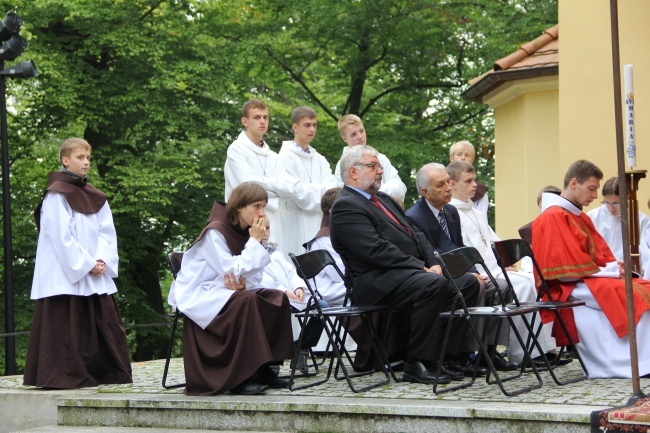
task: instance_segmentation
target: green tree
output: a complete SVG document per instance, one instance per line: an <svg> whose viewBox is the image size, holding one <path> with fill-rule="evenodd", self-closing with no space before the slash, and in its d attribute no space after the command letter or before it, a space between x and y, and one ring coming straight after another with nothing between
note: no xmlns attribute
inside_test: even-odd
<svg viewBox="0 0 650 433"><path fill-rule="evenodd" d="M557 0L359 0L286 2L282 0L120 0L0 0L0 11L17 11L25 20L22 33L31 44L20 59L34 59L41 74L34 80L8 80L13 233L17 330L28 330L33 306L29 299L36 239L32 213L43 192L47 171L58 170L58 142L70 136L84 136L93 146L93 169L89 180L107 193L117 227L120 252L119 302L126 324L156 323L165 320L164 294L170 279L164 265L167 252L186 247L202 226L214 199L222 199L224 182L222 171L227 146L240 130L240 106L249 97L259 97L269 104L272 121L267 140L277 151L280 141L291 136L290 111L297 105L311 105L319 111L319 131L314 145L335 165L343 146L335 124L340 116L350 112L360 114L368 130L369 143L388 155L409 188L407 207L418 195L410 178L421 165L432 160L446 163L449 144L467 138L477 146L479 178L492 186L494 149L491 111L487 107L465 101L460 96L470 79L490 69L492 61L507 54L557 22ZM143 328L131 339L134 360L150 359L164 353L167 329ZM20 353L24 353L26 338L18 339Z"/></svg>
<svg viewBox="0 0 650 433"><path fill-rule="evenodd" d="M37 63L41 75L20 90L29 96L18 122L12 123L12 145L13 173L25 173L28 185L14 184L14 213L17 217L16 256L24 258L24 269L17 269L17 273L24 276L20 283L21 299L28 299L36 235L30 215L45 187L45 172L58 169L57 147L62 138L81 135L93 145L93 170L90 181L108 194L118 233L120 253L119 302L126 323L154 323L163 321L165 312L160 281L166 273L164 256L173 248L183 248L204 223L212 201L223 196L223 178L221 170L227 140L220 140L225 131L236 129L232 124L232 109L229 93L230 47L203 30L194 2L125 2L78 0L69 2L23 1L16 8L25 20L24 32L31 42L27 54ZM150 359L164 354L167 331L143 328L132 345L134 360ZM21 317L28 316L31 305L21 300ZM28 187L30 195L23 195L22 186ZM19 328L28 329L28 322Z"/></svg>
<svg viewBox="0 0 650 433"><path fill-rule="evenodd" d="M469 139L477 146L479 175L488 185L492 185L493 167L493 141L491 112L484 106L464 101L460 96L468 80L490 69L493 61L515 50L518 44L538 36L544 29L557 23L557 0L451 1L429 0L388 0L323 2L319 0L306 0L295 5L279 0L262 0L254 2L231 2L239 6L228 30L228 37L245 47L241 65L256 79L254 86L267 99L278 101L289 107L307 101L316 107L327 120L325 134L319 132L316 145L332 162L338 159L342 145L333 124L342 114L353 113L362 117L368 131L369 143L388 155L409 186L408 204L418 196L408 178L420 166L429 161L448 162L448 145L460 139Z"/></svg>

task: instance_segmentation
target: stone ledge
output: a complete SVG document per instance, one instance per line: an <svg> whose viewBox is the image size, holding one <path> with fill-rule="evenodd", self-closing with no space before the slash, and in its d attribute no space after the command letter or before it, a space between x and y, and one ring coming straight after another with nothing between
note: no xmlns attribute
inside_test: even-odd
<svg viewBox="0 0 650 433"><path fill-rule="evenodd" d="M505 405L501 402L468 402L377 399L339 398L333 403L331 399L316 397L276 397L273 402L262 396L246 397L244 401L238 396L192 397L173 395L124 395L118 396L91 395L77 398L62 398L57 401L59 412L59 425L74 426L108 426L160 428L303 432L313 431L342 432L420 432L443 431L524 431L528 432L585 431L589 425L589 414L596 406L574 406L564 407L557 405L512 403Z"/></svg>
<svg viewBox="0 0 650 433"><path fill-rule="evenodd" d="M267 396L237 396L225 395L210 397L194 397L179 395L160 395L124 394L120 395L90 394L91 395L58 398L56 404L60 407L93 408L114 408L137 409L213 411L217 410L252 412L305 412L411 416L428 416L446 418L485 418L534 419L543 421L588 422L590 412L599 408L599 406L583 405L560 406L553 404L510 403L496 402L425 401L416 399L370 399L341 397L334 399L318 397L290 396L274 396L271 402Z"/></svg>

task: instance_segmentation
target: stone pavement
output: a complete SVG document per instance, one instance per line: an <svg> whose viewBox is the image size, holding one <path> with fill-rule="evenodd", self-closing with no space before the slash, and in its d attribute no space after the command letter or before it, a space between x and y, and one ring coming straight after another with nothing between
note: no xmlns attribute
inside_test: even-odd
<svg viewBox="0 0 650 433"><path fill-rule="evenodd" d="M390 399L406 398L411 399L457 401L500 401L506 403L541 403L579 405L589 405L607 407L624 403L632 394L632 381L628 379L593 379L557 387L548 373L541 372L544 384L541 388L515 397L506 397L496 385L489 385L479 378L470 388L439 395L433 394L431 386L404 382L396 383L392 381L387 385L359 394L352 393L346 382L332 379L323 385L298 391L280 390L270 390L265 394L270 397L277 395L312 396L336 398L341 397ZM173 394L183 394L183 388L165 390L161 385L164 359L132 364L134 383L126 385L103 385L93 388L86 388L82 391L95 391L99 393ZM22 386L22 376L0 377L0 390L30 390L35 388ZM182 359L172 359L167 383L184 382L184 377ZM574 362L558 369L560 377L569 377L578 373L578 362ZM535 382L531 373L515 381L506 383L507 388L517 387L522 384ZM650 379L641 379L641 388L650 391ZM366 383L378 379L378 374L356 380ZM286 362L280 374L288 374L289 370ZM301 383L310 379L299 379L296 383ZM399 371L396 376L401 377Z"/></svg>
<svg viewBox="0 0 650 433"><path fill-rule="evenodd" d="M439 413L443 417L445 412L461 411L465 417L481 410L488 412L497 408L501 411L515 410L519 417L525 417L528 412L533 419L545 418L550 413L555 413L581 425L576 431L588 431L588 417L592 410L624 404L632 394L631 379L592 379L558 387L547 373L542 372L544 384L541 388L515 397L506 397L496 385L489 385L479 378L470 388L437 395L433 394L431 386L404 382L396 383L392 381L387 385L359 394L352 393L345 382L332 379L323 385L293 392L286 390L269 390L266 395L248 400L263 403L294 402L336 405L351 406L376 406L400 408L410 407L426 407L428 413ZM198 401L196 397L184 397L182 388L168 390L162 389L161 382L164 360L133 364L134 383L127 385L112 385L73 391L63 391L68 396L93 399L116 400L127 395L134 399L158 400L167 402ZM0 399L9 394L17 395L36 392L34 388L23 386L21 376L0 377ZM168 383L184 382L182 359L174 359L171 365ZM204 404L218 405L241 400L241 397L226 395L202 398ZM579 364L575 361L569 365L558 368L558 374L564 378L578 374ZM517 380L505 383L507 388L535 382L533 375L529 374ZM650 379L641 379L641 388L650 391ZM378 374L357 379L366 382L378 379ZM40 395L58 392L39 390ZM282 369L282 374L289 373L286 364ZM3 430L0 423L0 432L12 430ZM271 429L275 431L286 431L281 429Z"/></svg>

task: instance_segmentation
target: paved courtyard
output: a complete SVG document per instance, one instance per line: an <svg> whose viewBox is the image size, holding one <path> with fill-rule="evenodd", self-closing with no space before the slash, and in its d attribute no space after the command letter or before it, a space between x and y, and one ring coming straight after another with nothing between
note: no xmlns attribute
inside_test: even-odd
<svg viewBox="0 0 650 433"><path fill-rule="evenodd" d="M338 381L332 378L325 384L315 387L297 391L281 390L269 390L265 395L270 399L278 395L326 397L332 398L345 397L387 399L417 399L426 400L500 402L509 403L537 403L575 405L588 405L608 407L625 403L632 393L632 381L628 379L592 379L562 386L556 385L548 373L541 372L544 384L541 388L513 397L505 396L496 384L490 385L480 378L469 388L438 395L434 394L431 386L404 382L396 383L392 381L387 385L359 394L352 393L344 380ZM160 385L164 366L164 359L133 364L134 383L127 385L104 385L84 390L102 393L159 394L175 395L184 393L182 388L166 390ZM35 388L22 386L22 376L0 376L0 389L29 390ZM182 359L174 359L171 364L168 383L184 382ZM578 374L578 362L574 362L558 369L558 376L567 377ZM521 378L505 384L508 390L527 383L532 384L536 381L531 373ZM360 384L380 379L379 373L370 376L356 379ZM650 379L641 379L641 389L650 391ZM281 374L288 374L289 370L286 364L282 368ZM298 379L299 384L312 379ZM401 377L399 371L396 376Z"/></svg>

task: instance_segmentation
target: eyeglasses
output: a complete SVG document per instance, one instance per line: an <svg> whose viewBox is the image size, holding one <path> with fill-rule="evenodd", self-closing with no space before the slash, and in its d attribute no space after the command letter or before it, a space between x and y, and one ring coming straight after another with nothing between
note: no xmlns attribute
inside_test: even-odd
<svg viewBox="0 0 650 433"><path fill-rule="evenodd" d="M375 163L357 163L359 164L354 164L354 166L363 166L371 168L373 170L375 170L377 168L382 169L383 171L383 166Z"/></svg>
<svg viewBox="0 0 650 433"><path fill-rule="evenodd" d="M617 202L611 203L603 200L602 203L604 205L607 207L618 208L621 206L621 202Z"/></svg>

